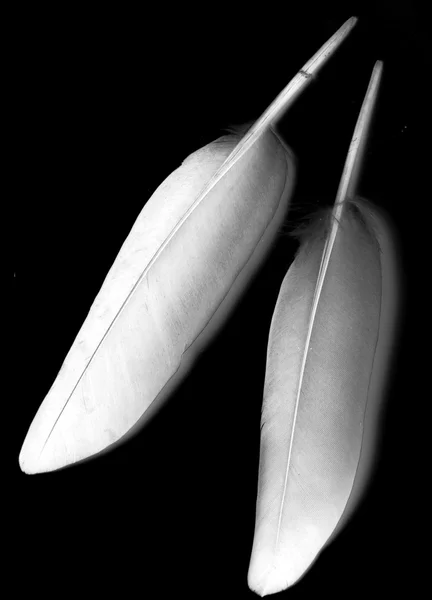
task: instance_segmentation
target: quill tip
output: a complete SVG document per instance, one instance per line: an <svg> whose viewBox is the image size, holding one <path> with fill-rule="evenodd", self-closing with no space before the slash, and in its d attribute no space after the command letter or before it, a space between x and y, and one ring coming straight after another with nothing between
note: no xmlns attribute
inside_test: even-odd
<svg viewBox="0 0 432 600"><path fill-rule="evenodd" d="M36 473L36 471L34 467L31 463L26 456L26 454L21 450L18 461L19 461L19 465L22 472L26 474L32 474Z"/></svg>

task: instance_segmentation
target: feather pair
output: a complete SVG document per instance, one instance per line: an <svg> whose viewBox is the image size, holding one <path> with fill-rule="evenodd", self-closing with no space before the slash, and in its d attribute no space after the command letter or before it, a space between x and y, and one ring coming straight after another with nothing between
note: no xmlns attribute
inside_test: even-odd
<svg viewBox="0 0 432 600"><path fill-rule="evenodd" d="M114 446L139 429L175 387L233 307L268 250L288 210L295 179L295 157L271 128L355 25L351 18L311 59L242 138L227 135L192 154L161 185L146 204L123 245L72 346L53 385L31 424L20 454L21 469L28 473L51 471L85 459ZM371 453L362 444L364 424L379 403L394 318L395 274L391 235L384 216L365 202L354 198L364 142L383 65L377 62L352 141L334 208L301 235L301 248L282 284L270 328L263 405L256 524L248 578L250 588L261 595L274 593L295 583L310 567L358 498L371 462ZM372 447L373 418L366 445Z"/></svg>

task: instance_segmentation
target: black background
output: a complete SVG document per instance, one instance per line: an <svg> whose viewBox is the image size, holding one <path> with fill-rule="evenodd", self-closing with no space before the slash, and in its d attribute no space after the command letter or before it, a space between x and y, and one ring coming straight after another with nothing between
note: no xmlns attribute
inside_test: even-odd
<svg viewBox="0 0 432 600"><path fill-rule="evenodd" d="M15 400L19 408L7 459L13 473L14 549L9 556L23 574L15 583L47 596L65 595L161 598L183 595L188 598L252 598L246 579L253 535L259 441L259 425L268 330L279 287L297 246L285 236L278 240L270 259L229 322L167 405L138 437L113 452L83 465L48 474L27 477L19 469L18 454L31 420L52 383L98 289L146 199L189 153L221 135L224 127L256 119L315 51L352 15L360 17L356 28L284 118L279 129L299 159L295 199L298 216L334 199L350 139L375 60L384 60L383 82L359 192L388 211L400 236L400 268L409 289L413 231L415 203L425 196L419 175L424 169L426 98L425 74L431 65L424 16L404 3L379 3L369 12L354 4L346 10L296 13L283 3L234 12L231 5L192 9L163 7L163 15L151 10L91 13L75 10L25 15L29 36L21 33L20 64L12 94L17 112L13 151L19 171L15 186L17 266L15 272L17 318ZM407 503L412 501L411 486L406 484L412 460L400 440L411 427L405 404L413 395L409 373L410 332L404 311L376 472L365 500L350 523L299 584L276 597L307 598L318 592L340 599L355 594L403 593L413 585L411 522L405 518Z"/></svg>

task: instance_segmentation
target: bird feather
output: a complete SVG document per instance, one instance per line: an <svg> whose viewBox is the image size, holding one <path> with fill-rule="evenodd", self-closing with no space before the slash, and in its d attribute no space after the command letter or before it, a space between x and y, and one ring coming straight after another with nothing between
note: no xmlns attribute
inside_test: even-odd
<svg viewBox="0 0 432 600"><path fill-rule="evenodd" d="M331 55L356 23L354 18L343 25L292 80L239 142L236 136L225 137L202 148L190 156L163 182L143 208L107 276L51 388L33 420L20 453L20 467L27 473L50 471L87 458L102 451L121 439L151 413L150 408L164 399L241 292L251 274L265 254L285 213L294 182L294 160L292 154L270 128L310 81L312 75Z"/></svg>
<svg viewBox="0 0 432 600"><path fill-rule="evenodd" d="M382 62L376 62L350 146L334 206L302 233L300 249L281 286L270 327L262 411L260 453L255 531L248 576L249 587L262 596L280 591L296 583L310 567L329 540L347 508L360 460L366 407L379 402L380 388L376 381L386 362L394 312L388 290L394 280L395 269L391 267L392 244L390 230L383 215L366 202L354 198L368 130L382 72Z"/></svg>

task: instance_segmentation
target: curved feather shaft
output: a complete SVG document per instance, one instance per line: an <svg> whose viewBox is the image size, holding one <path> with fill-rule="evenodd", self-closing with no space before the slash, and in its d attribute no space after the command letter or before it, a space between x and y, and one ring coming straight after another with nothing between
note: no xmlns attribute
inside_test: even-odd
<svg viewBox="0 0 432 600"><path fill-rule="evenodd" d="M282 283L270 329L263 403L256 525L248 579L250 588L262 596L280 591L298 581L310 567L331 536L343 514L349 499L360 457L366 406L377 401L370 385L376 365L385 362L381 349L389 330L380 334L381 311L389 308L382 305L384 280L392 279L394 274L382 257L383 247L390 254L392 246L388 228L376 211L360 201L351 199L361 164L361 158L381 77L382 63L377 62L360 113L347 157L335 204L320 226L312 228L313 235L306 236L295 259Z"/></svg>

